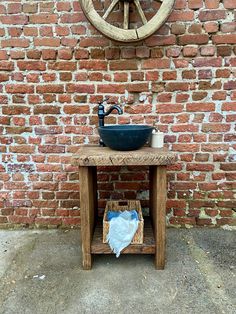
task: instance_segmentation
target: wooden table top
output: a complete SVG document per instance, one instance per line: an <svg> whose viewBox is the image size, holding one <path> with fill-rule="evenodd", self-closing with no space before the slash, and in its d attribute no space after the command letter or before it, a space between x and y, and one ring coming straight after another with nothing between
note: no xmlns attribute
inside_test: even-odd
<svg viewBox="0 0 236 314"><path fill-rule="evenodd" d="M112 150L107 147L85 145L80 147L76 155L72 157L72 164L79 166L114 166L137 165L167 165L172 164L176 161L177 157L176 153L171 152L166 149L162 148L158 148L144 147L138 150L130 151L118 151Z"/></svg>

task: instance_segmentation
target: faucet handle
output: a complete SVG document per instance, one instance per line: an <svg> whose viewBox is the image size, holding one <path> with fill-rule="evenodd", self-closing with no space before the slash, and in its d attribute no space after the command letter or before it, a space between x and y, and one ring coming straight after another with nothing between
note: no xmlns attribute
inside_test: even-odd
<svg viewBox="0 0 236 314"><path fill-rule="evenodd" d="M110 97L106 97L101 101L97 103L100 105L102 105L109 100Z"/></svg>

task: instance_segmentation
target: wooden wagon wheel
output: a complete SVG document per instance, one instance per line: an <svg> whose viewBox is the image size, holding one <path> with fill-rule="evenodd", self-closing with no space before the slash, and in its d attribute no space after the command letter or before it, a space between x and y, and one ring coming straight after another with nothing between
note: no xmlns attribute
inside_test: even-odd
<svg viewBox="0 0 236 314"><path fill-rule="evenodd" d="M103 14L103 16L99 15L95 8L93 0L80 0L80 3L85 15L94 27L103 34L107 37L116 41L123 42L134 42L142 40L148 37L158 30L166 20L170 14L172 10L175 0L148 0L160 3L160 7L152 18L148 21L142 8L139 0L111 0L110 4ZM124 13L123 27L120 28L111 24L107 21L108 18L115 8L119 3L123 3ZM131 3L134 7L143 25L135 29L130 29L129 27L130 23L129 18L130 18L129 13ZM99 2L96 0L97 4Z"/></svg>

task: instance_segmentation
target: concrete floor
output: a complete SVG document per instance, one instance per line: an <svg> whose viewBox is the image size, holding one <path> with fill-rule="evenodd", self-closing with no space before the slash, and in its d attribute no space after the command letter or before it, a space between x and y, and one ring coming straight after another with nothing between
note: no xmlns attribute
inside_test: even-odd
<svg viewBox="0 0 236 314"><path fill-rule="evenodd" d="M219 229L168 229L167 236L167 263L165 271L156 271L153 266L153 256L121 256L118 260L113 256L95 256L93 270L84 272L81 267L80 236L79 230L23 231L0 231L0 314L41 314L51 313L56 314L99 313L130 313L180 313L201 314L236 313L236 261L235 257L236 241L236 232Z"/></svg>

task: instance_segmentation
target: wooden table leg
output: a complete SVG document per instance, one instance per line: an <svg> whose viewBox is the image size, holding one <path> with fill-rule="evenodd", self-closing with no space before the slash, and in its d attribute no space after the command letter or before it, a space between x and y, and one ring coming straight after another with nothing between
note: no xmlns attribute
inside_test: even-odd
<svg viewBox="0 0 236 314"><path fill-rule="evenodd" d="M156 269L164 269L165 265L165 261L166 229L166 192L167 194L166 187L166 166L150 166L150 189L151 191L150 196L151 210L151 214L153 225L155 241L156 245L155 264Z"/></svg>
<svg viewBox="0 0 236 314"><path fill-rule="evenodd" d="M79 168L80 190L80 204L81 226L82 250L82 256L83 268L87 270L91 269L92 265L91 246L95 223L95 214L97 209L96 207L97 199L96 193L97 195L96 187L97 183L96 174L96 167L89 167L81 166Z"/></svg>

